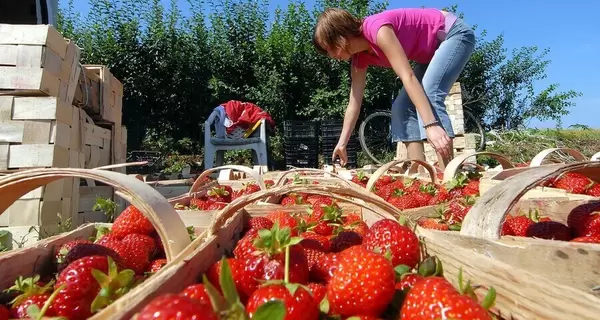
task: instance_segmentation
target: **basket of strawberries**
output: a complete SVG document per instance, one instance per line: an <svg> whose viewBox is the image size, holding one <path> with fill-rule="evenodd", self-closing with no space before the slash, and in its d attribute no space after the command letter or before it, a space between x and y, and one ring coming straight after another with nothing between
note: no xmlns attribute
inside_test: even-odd
<svg viewBox="0 0 600 320"><path fill-rule="evenodd" d="M562 319L573 317L580 319L595 319L594 303L567 286L562 286L523 269L517 268L444 240L420 239L409 220L397 221L399 211L393 206L363 189L337 186L291 184L244 196L233 201L216 216L206 235L193 241L202 244L183 260L165 269L158 281L142 283L140 295L113 315L113 319L169 319L177 317L191 319L449 319ZM299 192L323 195L337 201L362 200L355 205L370 208L360 215L341 213L339 221L350 228L356 225L365 225L361 230L338 229L328 236L301 227L304 221L318 218L304 211L293 214L264 217L253 216L246 208L260 199Z"/></svg>
<svg viewBox="0 0 600 320"><path fill-rule="evenodd" d="M183 257L189 254L191 240L183 223L171 205L156 190L134 177L114 172L92 169L48 168L17 172L0 178L0 215L14 202L28 192L49 183L65 178L79 178L99 181L116 189L116 193L132 204L111 224L85 224L73 231L44 239L31 246L6 252L0 255L0 289L4 290L0 296L0 319L5 319L8 313L11 319L51 317L63 317L69 319L110 318L110 314L115 312L113 302L125 301L136 294L136 286L150 276L176 260L183 251Z"/></svg>

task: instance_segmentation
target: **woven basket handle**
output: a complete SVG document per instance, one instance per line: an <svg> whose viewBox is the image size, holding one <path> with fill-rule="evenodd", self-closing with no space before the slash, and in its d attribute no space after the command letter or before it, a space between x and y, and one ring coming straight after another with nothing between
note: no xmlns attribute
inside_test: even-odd
<svg viewBox="0 0 600 320"><path fill-rule="evenodd" d="M444 172L443 183L445 183L453 179L457 174L459 170L463 165L468 158L479 156L488 156L492 158L500 163L503 169L507 169L514 168L514 166L510 160L504 156L500 154L492 152L480 151L482 152L464 153L456 157L448 163Z"/></svg>
<svg viewBox="0 0 600 320"><path fill-rule="evenodd" d="M196 179L189 192L191 194L198 191L198 190L203 184L202 180L210 174L222 170L229 169L238 171L243 172L251 176L257 183L261 190L265 190L267 189L265 185L264 181L257 171L251 168L245 166L237 165L225 165L208 169L202 172L200 176Z"/></svg>
<svg viewBox="0 0 600 320"><path fill-rule="evenodd" d="M542 151L535 156L532 160L530 166L535 167L542 165L548 156L556 152L560 152L565 153L573 157L577 161L585 161L588 159L582 153L577 150L569 148L550 148Z"/></svg>
<svg viewBox="0 0 600 320"><path fill-rule="evenodd" d="M49 183L65 178L76 178L89 179L104 183L114 188L117 194L139 209L150 221L158 233L164 246L167 259L171 260L175 257L191 243L186 227L175 210L160 193L136 178L127 175L105 170L65 168L43 168L17 172L0 178L0 214L25 194Z"/></svg>
<svg viewBox="0 0 600 320"><path fill-rule="evenodd" d="M208 235L214 235L221 229L228 219L232 217L237 211L243 208L247 205L268 197L279 196L291 193L298 193L300 192L310 194L325 195L341 201L352 203L362 208L373 212L379 216L384 218L396 220L395 216L401 215L400 211L396 208L382 199L374 195L362 188L348 188L343 186L323 185L298 185L288 184L280 187L258 192L236 199L216 214L214 219L208 229Z"/></svg>
<svg viewBox="0 0 600 320"><path fill-rule="evenodd" d="M424 161L415 159L405 159L401 160L394 160L383 165L374 172L371 176L366 186L366 190L372 190L373 187L378 179L382 176L389 170L398 165L403 164L407 162L413 162L412 166L417 165L424 167L427 171L431 179L432 183L436 184L436 171L434 167L430 164Z"/></svg>
<svg viewBox="0 0 600 320"><path fill-rule="evenodd" d="M274 187L279 187L284 185L286 176L290 175L294 173L302 173L306 172L318 174L320 178L321 177L325 177L325 174L338 179L345 184L351 187L358 187L357 185L337 174L332 172L328 172L324 170L311 168L296 168L284 172L279 176L277 181L275 182Z"/></svg>
<svg viewBox="0 0 600 320"><path fill-rule="evenodd" d="M464 219L460 233L463 235L481 238L500 239L501 225L507 215L522 196L527 192L535 187L541 182L549 178L558 176L567 172L576 171L588 175L597 175L600 170L600 162L580 162L569 164L556 164L534 167L508 178L501 183L495 186L481 196Z"/></svg>

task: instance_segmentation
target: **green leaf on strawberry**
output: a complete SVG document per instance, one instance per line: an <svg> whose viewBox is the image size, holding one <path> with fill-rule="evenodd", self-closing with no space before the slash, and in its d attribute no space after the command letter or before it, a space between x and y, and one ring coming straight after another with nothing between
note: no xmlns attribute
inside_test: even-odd
<svg viewBox="0 0 600 320"><path fill-rule="evenodd" d="M261 305L256 311L252 318L254 320L282 320L285 318L286 312L285 306L282 301L278 300L271 300Z"/></svg>
<svg viewBox="0 0 600 320"><path fill-rule="evenodd" d="M429 256L420 263L418 267L418 274L424 277L435 276L443 276L443 271L442 262L435 256Z"/></svg>
<svg viewBox="0 0 600 320"><path fill-rule="evenodd" d="M108 274L104 274L101 270L93 269L91 271L92 275L100 285L100 289L98 294L92 302L91 307L92 312L96 312L104 308L129 291L133 284L135 274L134 270L126 269L119 272L117 265L111 257L107 257L108 261Z"/></svg>

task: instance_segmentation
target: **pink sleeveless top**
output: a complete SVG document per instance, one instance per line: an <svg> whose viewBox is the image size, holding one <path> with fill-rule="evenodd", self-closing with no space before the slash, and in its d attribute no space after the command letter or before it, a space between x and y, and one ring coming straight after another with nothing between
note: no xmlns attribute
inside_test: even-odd
<svg viewBox="0 0 600 320"><path fill-rule="evenodd" d="M352 65L358 68L365 68L370 65L375 65L385 67L391 67L390 63L383 52L377 45L377 32L384 25L390 25L398 38L409 60L424 64L430 62L439 44L437 35L438 31L443 30L445 25L445 17L440 10L436 9L394 9L385 11L365 18L363 24L363 34L366 39L375 53L375 55L364 52L358 53L352 56Z"/></svg>

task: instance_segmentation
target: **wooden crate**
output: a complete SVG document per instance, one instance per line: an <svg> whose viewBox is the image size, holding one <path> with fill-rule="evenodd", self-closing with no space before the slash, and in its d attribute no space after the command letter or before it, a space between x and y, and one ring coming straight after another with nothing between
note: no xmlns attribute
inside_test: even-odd
<svg viewBox="0 0 600 320"><path fill-rule="evenodd" d="M77 143L79 136L76 131L79 126L77 109L55 97L36 97L0 96L0 170L9 171L20 169L38 167L79 167L79 157L72 145ZM37 227L42 235L55 233L61 220L73 219L73 208L77 208L79 179L65 179L54 182L25 194L21 199L14 202L0 218L0 226L22 227L16 232L23 236L28 233L31 226ZM61 217L56 216L60 213Z"/></svg>
<svg viewBox="0 0 600 320"><path fill-rule="evenodd" d="M18 25L0 24L0 90L8 91L10 95L45 95L58 97L61 101L72 104L79 76L80 68L79 62L80 50L74 43L63 38L61 34L49 25Z"/></svg>
<svg viewBox="0 0 600 320"><path fill-rule="evenodd" d="M455 282L461 269L465 277L479 288L475 291L478 295L493 286L496 291L496 303L491 310L505 319L597 319L600 303L600 299L589 292L551 281L526 269L518 268L504 262L492 259L486 254L475 252L469 248L454 243L443 235L433 233L422 239L428 255L435 255L442 261L446 278ZM360 189L321 185L315 186L287 185L282 187L259 192L248 196L232 204L221 211L208 229L206 235L195 240L192 244L200 244L195 251L183 260L175 263L161 274L159 280L143 283L138 289L138 293L129 300L120 300L108 307L115 320L130 319L154 298L167 293L179 293L187 286L201 281L202 274L224 255L231 252L240 237L249 216L253 215L252 209L246 207L258 200L295 192L303 192L326 195L342 199L360 199L364 201L355 205L368 206L372 214L363 215L363 219L369 226L381 219L393 219L400 213L388 204ZM534 262L544 265L543 260ZM500 245L489 244L495 247Z"/></svg>
<svg viewBox="0 0 600 320"><path fill-rule="evenodd" d="M116 78L112 74L106 66L96 65L84 65L79 80L79 84L76 89L77 89L75 101L76 105L81 105L84 110L97 122L105 122L117 125L118 137L121 133L120 130L122 119L123 84Z"/></svg>

